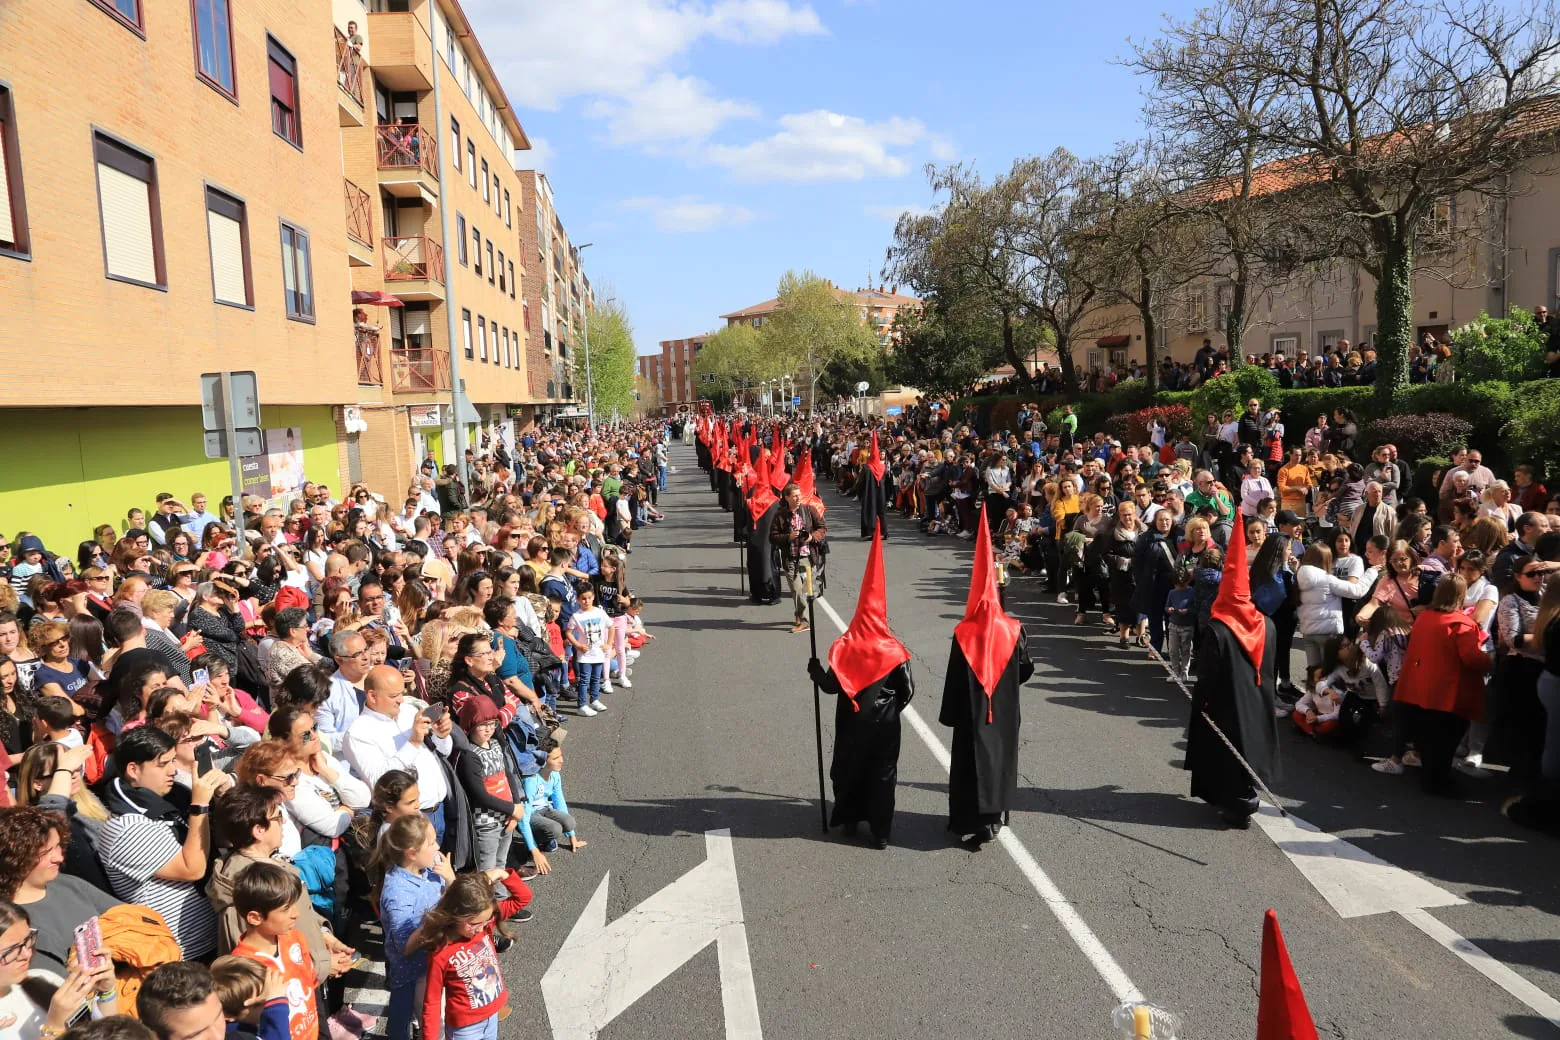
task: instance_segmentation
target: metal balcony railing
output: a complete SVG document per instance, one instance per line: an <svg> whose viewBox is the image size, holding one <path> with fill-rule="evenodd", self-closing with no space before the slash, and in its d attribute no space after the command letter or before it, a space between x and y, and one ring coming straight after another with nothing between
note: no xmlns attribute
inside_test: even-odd
<svg viewBox="0 0 1560 1040"><path fill-rule="evenodd" d="M393 349L390 354L393 392L441 391L450 389L450 359L447 351L434 348Z"/></svg>
<svg viewBox="0 0 1560 1040"><path fill-rule="evenodd" d="M377 160L379 169L422 169L432 180L438 180L436 139L427 128L417 124L381 124L376 126Z"/></svg>
<svg viewBox="0 0 1560 1040"><path fill-rule="evenodd" d="M386 281L427 280L445 284L444 252L441 245L435 240L422 236L402 236L382 238Z"/></svg>
<svg viewBox="0 0 1560 1040"><path fill-rule="evenodd" d="M360 51L353 47L341 31L335 29L335 41L338 84L360 107L364 105L363 75L366 64Z"/></svg>
<svg viewBox="0 0 1560 1040"><path fill-rule="evenodd" d="M379 329L356 327L355 332L355 344L358 384L377 386L384 384L380 363L380 354L381 334Z"/></svg>
<svg viewBox="0 0 1560 1040"><path fill-rule="evenodd" d="M344 193L347 221L347 230L350 237L367 247L372 248L373 242L373 219L372 196L349 180L344 179Z"/></svg>

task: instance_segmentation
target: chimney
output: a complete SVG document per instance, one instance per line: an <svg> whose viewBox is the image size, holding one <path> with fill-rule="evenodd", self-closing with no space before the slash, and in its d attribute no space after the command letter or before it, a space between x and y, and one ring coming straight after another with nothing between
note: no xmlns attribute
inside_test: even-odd
<svg viewBox="0 0 1560 1040"><path fill-rule="evenodd" d="M890 290L891 293L897 295L897 284L891 287Z"/></svg>

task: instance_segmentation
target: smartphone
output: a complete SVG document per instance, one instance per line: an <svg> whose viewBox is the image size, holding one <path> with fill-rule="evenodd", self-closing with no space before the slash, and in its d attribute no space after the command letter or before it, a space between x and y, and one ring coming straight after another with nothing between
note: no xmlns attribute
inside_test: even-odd
<svg viewBox="0 0 1560 1040"><path fill-rule="evenodd" d="M209 671L204 668L196 668L192 674L192 685L197 687L209 685L210 681Z"/></svg>
<svg viewBox="0 0 1560 1040"><path fill-rule="evenodd" d="M438 724L448 713L448 709L446 705L442 704L430 704L423 710L422 714L433 722Z"/></svg>
<svg viewBox="0 0 1560 1040"><path fill-rule="evenodd" d="M78 963L85 972L91 973L99 970L108 959L107 955L100 955L97 951L102 948L103 942L99 918L95 915L74 929L74 940Z"/></svg>
<svg viewBox="0 0 1560 1040"><path fill-rule="evenodd" d="M212 747L209 741L204 740L195 748L195 759L197 766L197 776L203 776L213 769Z"/></svg>

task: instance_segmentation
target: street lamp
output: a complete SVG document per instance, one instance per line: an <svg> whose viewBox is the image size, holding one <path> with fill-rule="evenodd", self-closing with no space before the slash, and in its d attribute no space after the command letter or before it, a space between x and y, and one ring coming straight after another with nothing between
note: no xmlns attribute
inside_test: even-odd
<svg viewBox="0 0 1560 1040"><path fill-rule="evenodd" d="M593 431L594 425L594 412L593 387L589 338L589 326L590 308L588 297L585 302L583 330L585 371L587 382L587 418L588 428ZM573 247L576 255L593 246L592 241ZM607 299L606 303L614 302L615 297Z"/></svg>

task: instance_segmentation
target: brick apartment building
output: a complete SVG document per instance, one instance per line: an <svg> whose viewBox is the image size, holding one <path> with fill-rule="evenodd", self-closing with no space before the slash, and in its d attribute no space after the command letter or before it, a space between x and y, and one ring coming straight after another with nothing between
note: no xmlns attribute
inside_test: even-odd
<svg viewBox="0 0 1560 1040"><path fill-rule="evenodd" d="M594 293L580 265L580 248L572 244L557 213L552 186L544 173L527 169L519 174L525 189L521 195L519 220L521 249L530 273L522 280L527 319L523 332L532 397L550 414L573 414L580 411L571 404L583 394L584 386L576 386L575 362L584 343L586 313L595 309Z"/></svg>
<svg viewBox="0 0 1560 1040"><path fill-rule="evenodd" d="M694 366L696 358L708 335L700 335L681 339L660 341L660 354L643 355L638 358L638 375L656 395L655 407L665 414L674 413L694 404L700 396L695 387Z"/></svg>
<svg viewBox="0 0 1560 1040"><path fill-rule="evenodd" d="M446 460L477 436L516 432L550 399L531 390L526 282L532 257L516 227L536 183L515 170L514 155L529 143L458 0L210 0L13 0L0 6L0 293L7 319L0 333L0 361L10 370L52 374L0 387L0 436L35 449L15 454L0 490L0 531L26 525L61 546L166 490L220 497L229 488L226 462L204 458L197 375L228 368L257 371L265 429L297 431L307 477L339 489L359 478L392 495L403 489L424 453ZM569 299L589 300L588 283L570 255Z"/></svg>

